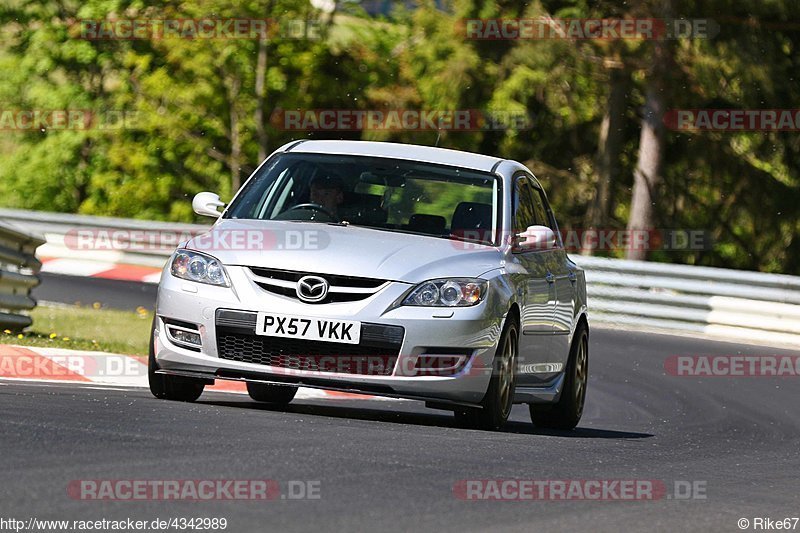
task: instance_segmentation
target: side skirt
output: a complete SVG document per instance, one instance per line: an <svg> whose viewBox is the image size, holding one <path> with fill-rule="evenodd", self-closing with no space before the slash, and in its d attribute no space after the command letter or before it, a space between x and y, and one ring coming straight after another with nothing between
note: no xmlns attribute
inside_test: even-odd
<svg viewBox="0 0 800 533"><path fill-rule="evenodd" d="M565 373L561 372L551 385L540 387L523 387L517 386L515 392L514 403L554 403L558 401L565 381Z"/></svg>

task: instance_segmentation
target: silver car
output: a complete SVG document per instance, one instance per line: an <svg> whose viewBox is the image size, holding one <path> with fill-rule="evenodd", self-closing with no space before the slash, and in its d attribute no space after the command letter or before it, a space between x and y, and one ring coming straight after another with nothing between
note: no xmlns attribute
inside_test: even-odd
<svg viewBox="0 0 800 533"><path fill-rule="evenodd" d="M583 410L588 376L588 326L584 272L568 258L543 189L529 169L516 161L433 147L359 141L298 141L283 146L264 161L226 207L214 193L199 193L192 202L196 213L219 218L209 232L180 245L164 269L160 284L149 359L150 389L157 398L196 401L206 385L219 379L244 381L253 400L283 405L292 400L299 386L426 401L428 407L453 411L460 425L496 430L505 423L514 403L528 403L532 421L539 426L570 429L578 424Z"/></svg>

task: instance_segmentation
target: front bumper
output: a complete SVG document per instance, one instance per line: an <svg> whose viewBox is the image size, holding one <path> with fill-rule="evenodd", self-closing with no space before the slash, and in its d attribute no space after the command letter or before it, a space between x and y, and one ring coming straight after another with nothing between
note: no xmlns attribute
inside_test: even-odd
<svg viewBox="0 0 800 533"><path fill-rule="evenodd" d="M396 307L392 306L412 285L398 282L390 283L374 295L360 301L314 305L267 292L254 283L244 267L226 266L232 288L217 287L178 279L165 270L159 287L155 333L155 352L157 364L164 372L216 379L234 379L283 383L436 401L476 404L484 397L490 378L493 358L502 328L503 312L500 306L494 305L491 292L481 304L468 308L446 308ZM395 326L403 329L402 341L398 345L395 363L386 375L378 375L292 369L221 358L218 334L220 310L231 316L251 316L260 311L292 315L352 320L375 326ZM451 375L420 375L417 366L419 357L431 353L465 354L465 363ZM164 320L195 325L200 335L203 347L197 351L180 346L167 333ZM248 329L248 325L242 322L241 328ZM240 328L239 334L248 333Z"/></svg>

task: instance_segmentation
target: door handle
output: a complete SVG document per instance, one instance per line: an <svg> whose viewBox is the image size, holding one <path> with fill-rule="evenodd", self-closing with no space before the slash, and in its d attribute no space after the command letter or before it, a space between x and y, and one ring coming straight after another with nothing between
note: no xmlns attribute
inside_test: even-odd
<svg viewBox="0 0 800 533"><path fill-rule="evenodd" d="M554 283L555 281L555 277L552 273L548 272L545 277L545 280L550 284Z"/></svg>
<svg viewBox="0 0 800 533"><path fill-rule="evenodd" d="M568 277L571 282L574 283L577 281L577 273L576 275L575 271L570 271Z"/></svg>

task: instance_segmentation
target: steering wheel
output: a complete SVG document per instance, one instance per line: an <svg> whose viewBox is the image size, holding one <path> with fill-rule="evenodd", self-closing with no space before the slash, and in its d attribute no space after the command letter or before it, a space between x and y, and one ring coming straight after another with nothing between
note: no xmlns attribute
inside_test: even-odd
<svg viewBox="0 0 800 533"><path fill-rule="evenodd" d="M341 221L337 217L333 215L330 211L320 204L314 203L304 203L298 204L289 208L286 212L294 210L311 210L323 213L331 219L331 221L337 222Z"/></svg>

